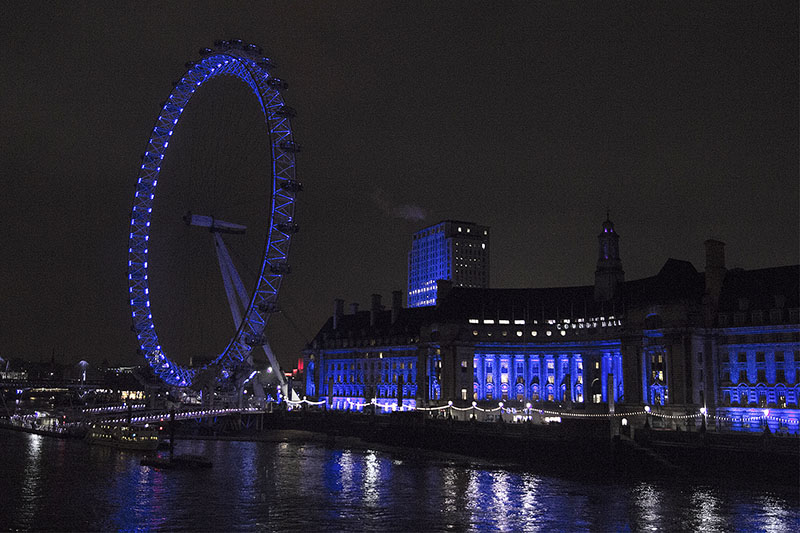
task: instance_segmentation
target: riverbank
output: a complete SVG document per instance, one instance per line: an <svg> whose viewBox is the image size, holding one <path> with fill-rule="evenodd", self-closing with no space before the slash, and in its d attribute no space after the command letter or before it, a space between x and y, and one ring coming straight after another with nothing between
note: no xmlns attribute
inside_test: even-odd
<svg viewBox="0 0 800 533"><path fill-rule="evenodd" d="M227 422L223 425L178 424L178 439L256 440L290 442L322 442L334 447L363 447L380 445L396 449L418 449L495 462L508 463L542 473L614 478L727 478L751 481L755 479L789 485L800 484L800 439L770 435L697 433L656 430L639 431L633 439L623 435L612 438L609 425L601 421L569 420L549 425L467 422L428 418L415 413L398 413L382 416L329 412L276 412Z"/></svg>

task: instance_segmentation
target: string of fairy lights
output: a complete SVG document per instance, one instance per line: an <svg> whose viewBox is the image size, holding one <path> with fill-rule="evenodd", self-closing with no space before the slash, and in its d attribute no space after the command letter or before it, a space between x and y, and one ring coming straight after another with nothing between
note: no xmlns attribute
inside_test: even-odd
<svg viewBox="0 0 800 533"><path fill-rule="evenodd" d="M463 407L455 406L451 400L445 405L429 407L419 407L394 403L380 403L375 399L365 402L357 402L348 398L344 400L351 408L359 410L369 406L374 406L387 411L410 411L433 412L448 410L463 412L468 411L488 413L531 415L535 412L552 417L581 418L624 418L642 416L648 416L676 420L683 420L696 419L704 417L730 423L749 423L767 421L777 422L784 425L799 425L800 421L796 419L772 415L769 409L763 409L758 415L734 417L709 413L704 407L695 413L681 414L671 414L654 411L647 405L642 410L608 413L583 413L534 408L531 403L527 403L525 409L510 408L505 406L503 402L499 402L497 407L491 408L482 407L473 401L471 406ZM285 401L292 407L300 407L304 404L312 406L319 406L325 404L324 400L314 402L304 398L298 401Z"/></svg>
<svg viewBox="0 0 800 533"><path fill-rule="evenodd" d="M366 402L358 402L348 398L344 400L351 410L361 410L372 405L384 412L407 411L434 412L465 412L530 416L536 413L545 417L603 419L625 419L633 417L649 416L674 420L685 420L705 418L732 424L741 423L758 423L773 422L785 426L800 425L800 420L776 415L769 409L761 409L757 414L734 416L709 413L704 407L695 413L679 414L671 414L654 411L647 405L642 410L607 413L584 413L569 411L535 408L531 403L527 403L524 408L506 407L503 401L495 407L483 407L474 402L469 406L462 407L454 405L452 401L443 405L428 407L420 407L388 402L379 402L376 398ZM176 419L187 419L229 415L235 413L248 413L253 414L264 412L263 408L245 408L205 409L175 412ZM84 414L104 415L120 413L128 409L128 405L83 409ZM165 420L171 413L157 413L131 417L131 423L148 423ZM290 408L298 408L304 405L320 407L326 404L326 400L312 401L305 397L299 401L284 400ZM105 422L118 423L126 422L127 418L111 418ZM146 408L142 403L129 406L133 410L140 410Z"/></svg>
<svg viewBox="0 0 800 533"><path fill-rule="evenodd" d="M86 414L98 414L120 412L124 411L128 409L135 410L139 410L146 409L146 404L121 404L123 405L106 406L102 407L90 408L83 409L82 412Z"/></svg>

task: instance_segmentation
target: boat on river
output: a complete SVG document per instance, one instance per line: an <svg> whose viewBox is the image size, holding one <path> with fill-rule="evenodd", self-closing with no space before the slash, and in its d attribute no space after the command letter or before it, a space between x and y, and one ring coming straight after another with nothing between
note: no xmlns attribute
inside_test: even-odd
<svg viewBox="0 0 800 533"><path fill-rule="evenodd" d="M145 451L155 451L159 444L159 435L156 428L147 428L124 425L101 423L96 423L91 426L85 438L88 443L113 447L123 449Z"/></svg>
<svg viewBox="0 0 800 533"><path fill-rule="evenodd" d="M208 468L212 467L213 463L208 459L202 456L189 454L182 454L171 456L147 456L140 461L140 465L163 469L185 469Z"/></svg>

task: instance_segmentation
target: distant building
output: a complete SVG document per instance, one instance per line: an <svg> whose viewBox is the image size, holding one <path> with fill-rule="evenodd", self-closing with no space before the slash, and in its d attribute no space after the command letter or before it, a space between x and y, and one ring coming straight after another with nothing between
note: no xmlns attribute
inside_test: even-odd
<svg viewBox="0 0 800 533"><path fill-rule="evenodd" d="M407 304L409 308L437 305L437 280L450 280L455 287L471 287L484 288L489 286L489 228L469 222L447 220L416 232L412 237L412 245L408 260L408 283Z"/></svg>
<svg viewBox="0 0 800 533"><path fill-rule="evenodd" d="M800 434L800 265L744 271L725 267L724 242L706 240L706 272L698 272L690 262L669 258L656 276L624 282L617 237L610 220L606 220L600 238L600 249L594 285L559 288L483 289L439 281L435 306L401 309L399 292L394 292L392 309L384 311L374 295L372 309L345 315L342 301L305 351L306 395L326 401L332 409L358 409L370 400L389 408L414 408L447 405L497 410L500 402L516 413L535 405L537 412L591 414L595 416L635 416L641 424L647 407L652 426L698 429L707 412L707 426L730 430Z"/></svg>

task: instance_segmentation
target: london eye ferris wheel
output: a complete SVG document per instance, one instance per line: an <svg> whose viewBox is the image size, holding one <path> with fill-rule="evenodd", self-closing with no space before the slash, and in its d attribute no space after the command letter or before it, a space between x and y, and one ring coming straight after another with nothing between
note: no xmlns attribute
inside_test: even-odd
<svg viewBox="0 0 800 533"><path fill-rule="evenodd" d="M255 375L253 356L262 349L282 385L286 385L264 331L271 314L277 310L278 294L284 277L290 272L288 256L292 236L299 230L295 218L296 197L302 186L295 176L295 155L299 151L290 126L295 111L284 103L285 82L272 74L274 66L258 46L237 40L214 42L214 48L201 49L199 61L186 63L187 69L163 103L148 140L136 182L130 225L127 273L132 324L141 352L157 375L169 385L184 387L193 385L206 370L213 369L218 377L233 379Z"/></svg>

